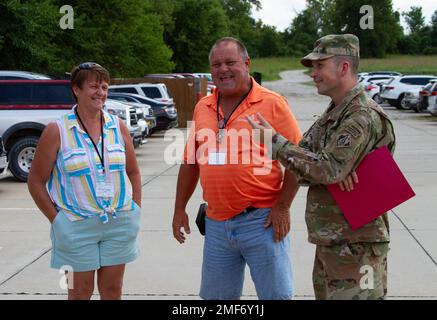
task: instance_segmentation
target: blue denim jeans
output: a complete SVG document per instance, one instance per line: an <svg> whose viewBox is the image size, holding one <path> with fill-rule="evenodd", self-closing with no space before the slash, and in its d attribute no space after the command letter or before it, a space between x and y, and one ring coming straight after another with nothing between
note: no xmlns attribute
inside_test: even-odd
<svg viewBox="0 0 437 320"><path fill-rule="evenodd" d="M292 299L293 293L293 279L291 263L290 241L289 234L281 242L274 242L273 227L264 228L264 224L270 212L271 208L262 208L240 214L226 221L216 221L206 217L206 231L203 254L202 275L200 294L200 298L210 300L239 299L242 294L245 265L249 266L251 277L254 282L258 298L264 300Z"/></svg>

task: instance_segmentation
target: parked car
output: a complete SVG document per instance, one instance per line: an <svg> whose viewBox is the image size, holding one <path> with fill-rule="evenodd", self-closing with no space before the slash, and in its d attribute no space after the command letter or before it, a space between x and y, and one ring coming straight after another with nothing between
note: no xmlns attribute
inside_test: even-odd
<svg viewBox="0 0 437 320"><path fill-rule="evenodd" d="M374 76L402 76L402 74L398 72L388 71L376 71L372 72L364 72L358 73L358 80L361 81L361 78L365 77Z"/></svg>
<svg viewBox="0 0 437 320"><path fill-rule="evenodd" d="M170 92L167 88L165 84L161 83L141 83L137 84L127 84L113 85L109 86L109 93L132 93L142 95L147 97L153 99L166 103L174 103L173 97Z"/></svg>
<svg viewBox="0 0 437 320"><path fill-rule="evenodd" d="M429 81L433 79L437 79L437 76L427 75L410 75L406 76L398 76L394 77L391 81L386 84L382 86L381 95L380 93L381 98L387 100L389 104L396 107L400 109L408 110L409 108L405 104L404 97L406 91L416 88L420 88L426 85Z"/></svg>
<svg viewBox="0 0 437 320"><path fill-rule="evenodd" d="M154 115L156 118L156 126L152 131L159 130L166 130L178 126L178 116L177 111L173 103L163 103L159 101L146 97L142 95L135 94L121 93L109 93L108 98L122 102L129 103L137 103L146 104L150 105L153 109Z"/></svg>
<svg viewBox="0 0 437 320"><path fill-rule="evenodd" d="M210 82L214 81L212 80L212 76L211 73L192 73L195 75L201 77L205 77L207 78L209 82Z"/></svg>
<svg viewBox="0 0 437 320"><path fill-rule="evenodd" d="M3 142L2 137L0 137L0 179L6 176L7 174L8 162L6 150L5 150Z"/></svg>
<svg viewBox="0 0 437 320"><path fill-rule="evenodd" d="M194 75L196 75L200 77L204 77L207 78L208 83L207 86L207 94L211 94L216 87L214 84L211 73L194 73Z"/></svg>
<svg viewBox="0 0 437 320"><path fill-rule="evenodd" d="M181 74L171 73L168 73L164 74L148 74L143 77L147 78L183 78L185 77Z"/></svg>
<svg viewBox="0 0 437 320"><path fill-rule="evenodd" d="M417 110L417 107L419 103L419 99L420 95L419 94L421 90L421 88L414 88L416 89L411 89L405 92L405 93L402 104L403 102L408 110L409 109Z"/></svg>
<svg viewBox="0 0 437 320"><path fill-rule="evenodd" d="M178 76L182 76L184 78L200 78L200 76L194 73L174 73L171 75Z"/></svg>
<svg viewBox="0 0 437 320"><path fill-rule="evenodd" d="M429 105L427 110L431 115L436 116L437 116L437 99L435 99L433 105Z"/></svg>
<svg viewBox="0 0 437 320"><path fill-rule="evenodd" d="M126 125L129 130L133 143L135 148L139 147L142 143L142 132L141 128L138 124L137 112L135 107L110 99L107 99L103 108L110 113L116 115L125 122Z"/></svg>
<svg viewBox="0 0 437 320"><path fill-rule="evenodd" d="M390 76L382 76L378 75L376 76L369 75L361 77L359 83L365 90L368 95L375 101L379 104L380 104L384 101L380 98L380 89L382 85L390 81L393 78Z"/></svg>
<svg viewBox="0 0 437 320"><path fill-rule="evenodd" d="M420 91L419 96L419 101L417 106L414 110L417 112L427 111L428 107L433 105L436 99L437 95L437 80L432 80Z"/></svg>
<svg viewBox="0 0 437 320"><path fill-rule="evenodd" d="M201 79L203 78L207 80L206 96L212 93L213 88L215 88L214 84L213 84L211 75L206 73L174 73L176 74L171 74L177 76L181 76L185 78L190 78L194 79L195 89L195 90L197 97L197 101L198 101L204 96L202 92L201 91Z"/></svg>
<svg viewBox="0 0 437 320"><path fill-rule="evenodd" d="M14 177L21 181L26 181L31 165L38 141L39 137L47 124L59 118L71 109L75 102L70 87L70 81L62 80L0 80L0 136L2 136L4 145L8 154L9 168Z"/></svg>
<svg viewBox="0 0 437 320"><path fill-rule="evenodd" d="M48 75L36 73L25 71L0 70L0 80L21 80L27 79L32 80L47 80L51 79Z"/></svg>
<svg viewBox="0 0 437 320"><path fill-rule="evenodd" d="M435 105L437 101L437 80L431 80L434 84L430 90L430 96L428 96L428 105Z"/></svg>
<svg viewBox="0 0 437 320"><path fill-rule="evenodd" d="M137 125L141 128L143 143L147 142L146 141L145 138L150 135L151 131L156 125L156 119L153 115L153 110L149 105L137 104L123 102L121 103L129 105L135 108L137 119ZM108 98L106 101L111 100L115 102L121 102L114 99L112 99Z"/></svg>
<svg viewBox="0 0 437 320"><path fill-rule="evenodd" d="M380 75L397 76L402 76L402 73L391 71L374 71L372 72L368 72L368 75L371 76Z"/></svg>
<svg viewBox="0 0 437 320"><path fill-rule="evenodd" d="M2 136L4 145L8 155L9 169L16 179L27 182L27 178L39 138L45 127L48 123L56 120L66 113L70 111L75 102L71 90L69 80L30 80L0 80L0 136ZM137 130L137 127L131 130Z"/></svg>
<svg viewBox="0 0 437 320"><path fill-rule="evenodd" d="M146 131L143 130L143 139L146 137L150 136L153 130L156 126L156 117L154 116L154 112L152 107L149 104L131 103L127 102L125 103L135 107L137 111L137 115L139 123L140 122L144 122L146 126Z"/></svg>

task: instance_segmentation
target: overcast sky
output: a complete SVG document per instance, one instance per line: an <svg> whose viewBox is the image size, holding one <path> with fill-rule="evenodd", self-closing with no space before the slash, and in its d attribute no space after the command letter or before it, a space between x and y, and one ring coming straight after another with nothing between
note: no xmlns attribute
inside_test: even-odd
<svg viewBox="0 0 437 320"><path fill-rule="evenodd" d="M261 19L264 24L275 26L278 31L284 31L290 24L295 15L305 9L306 5L306 0L261 0L263 9L260 11L254 11L252 16L256 19ZM406 11L413 5L422 7L422 11L425 16L425 23L429 24L433 13L437 8L437 0L418 0L414 1L410 0L392 0L394 9L401 12ZM404 28L406 27L402 17L401 16L401 21Z"/></svg>

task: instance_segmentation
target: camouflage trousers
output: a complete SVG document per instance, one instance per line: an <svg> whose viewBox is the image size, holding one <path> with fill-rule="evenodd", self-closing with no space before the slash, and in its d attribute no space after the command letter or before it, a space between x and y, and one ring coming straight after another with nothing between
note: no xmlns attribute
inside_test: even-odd
<svg viewBox="0 0 437 320"><path fill-rule="evenodd" d="M346 244L331 246L325 246L317 245L313 273L313 284L316 299L331 300L364 300L385 299L387 291L387 255L389 248L387 243L350 243Z"/></svg>

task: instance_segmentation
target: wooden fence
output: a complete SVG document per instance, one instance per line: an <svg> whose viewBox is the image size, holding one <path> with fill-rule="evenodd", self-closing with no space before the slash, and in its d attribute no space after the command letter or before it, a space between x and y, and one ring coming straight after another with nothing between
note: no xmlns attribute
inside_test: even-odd
<svg viewBox="0 0 437 320"><path fill-rule="evenodd" d="M207 78L175 78L153 77L146 77L144 78L133 78L111 79L111 84L127 84L150 83L164 83L172 95L175 102L175 106L178 112L178 123L179 127L184 128L187 126L187 121L191 121L192 119L194 108L198 100L202 97L206 95L207 89Z"/></svg>

